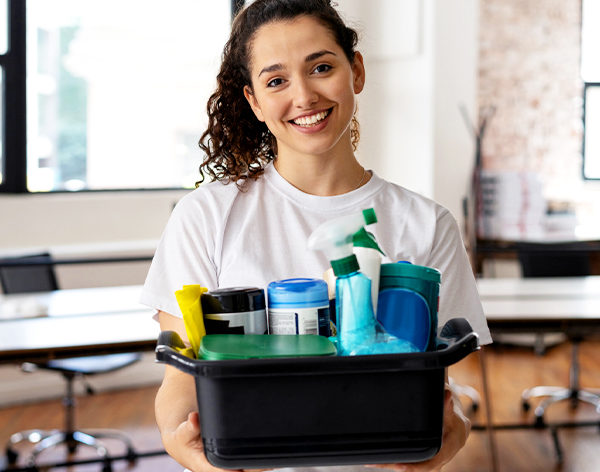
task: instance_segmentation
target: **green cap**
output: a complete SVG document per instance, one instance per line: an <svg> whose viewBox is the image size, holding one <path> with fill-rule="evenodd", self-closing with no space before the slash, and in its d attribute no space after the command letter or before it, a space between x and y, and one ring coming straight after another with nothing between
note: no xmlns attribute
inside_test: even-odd
<svg viewBox="0 0 600 472"><path fill-rule="evenodd" d="M385 255L384 253L378 245L375 238L373 234L369 232L363 227L353 235L353 247L362 247L375 249L383 255Z"/></svg>
<svg viewBox="0 0 600 472"><path fill-rule="evenodd" d="M353 254L348 256L340 259L331 261L331 265L333 269L335 276L341 276L349 274L358 271L360 267L357 259L355 255Z"/></svg>
<svg viewBox="0 0 600 472"><path fill-rule="evenodd" d="M362 211L364 220L366 225L372 224L377 222L377 219L374 208L369 208Z"/></svg>
<svg viewBox="0 0 600 472"><path fill-rule="evenodd" d="M381 278L394 277L403 277L420 279L432 282L439 283L441 282L441 272L434 268L424 266L414 265L405 261L401 261L396 263L386 263L381 265L380 272Z"/></svg>

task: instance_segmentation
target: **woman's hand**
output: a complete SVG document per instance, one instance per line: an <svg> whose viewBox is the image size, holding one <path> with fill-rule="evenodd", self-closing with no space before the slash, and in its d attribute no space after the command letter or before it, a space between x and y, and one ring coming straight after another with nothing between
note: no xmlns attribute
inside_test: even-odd
<svg viewBox="0 0 600 472"><path fill-rule="evenodd" d="M174 367L167 365L162 383L157 393L155 404L155 413L163 444L168 454L183 466L194 472L212 472L220 470L209 463L204 453L199 417L197 410L196 389L193 377L180 371ZM162 331L169 330L176 331L187 344L187 338L184 324L182 319L164 312L159 312L159 320Z"/></svg>
<svg viewBox="0 0 600 472"><path fill-rule="evenodd" d="M429 460L417 463L405 464L379 464L367 466L371 468L386 468L393 469L400 472L437 472L454 457L465 444L471 428L471 424L468 418L463 414L460 403L453 393L448 384L446 384L445 389L444 414L444 419L442 441L441 449L434 457Z"/></svg>
<svg viewBox="0 0 600 472"><path fill-rule="evenodd" d="M174 458L182 465L194 472L208 472L221 470L211 465L206 458L203 448L202 440L200 432L199 417L197 412L192 412L188 414L187 419L178 425L174 431L170 432L163 432L162 437L163 443L169 455Z"/></svg>
<svg viewBox="0 0 600 472"><path fill-rule="evenodd" d="M192 472L224 472L225 470L216 467L209 463L204 453L203 445L200 431L199 416L197 412L191 412L185 421L180 424L172 433L163 435L163 443L172 457L177 457L179 463L183 465ZM241 470L237 472L262 472L270 469L254 469L245 471ZM235 472L227 468L226 472Z"/></svg>

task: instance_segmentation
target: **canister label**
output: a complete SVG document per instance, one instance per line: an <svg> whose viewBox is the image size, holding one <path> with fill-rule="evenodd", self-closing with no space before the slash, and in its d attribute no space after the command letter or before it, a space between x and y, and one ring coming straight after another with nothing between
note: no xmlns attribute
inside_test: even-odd
<svg viewBox="0 0 600 472"><path fill-rule="evenodd" d="M313 307L309 308L269 308L268 314L269 334L312 334L329 336L329 307Z"/></svg>
<svg viewBox="0 0 600 472"><path fill-rule="evenodd" d="M257 310L253 311L232 313L226 313L204 314L204 321L207 334L267 334L266 310Z"/></svg>

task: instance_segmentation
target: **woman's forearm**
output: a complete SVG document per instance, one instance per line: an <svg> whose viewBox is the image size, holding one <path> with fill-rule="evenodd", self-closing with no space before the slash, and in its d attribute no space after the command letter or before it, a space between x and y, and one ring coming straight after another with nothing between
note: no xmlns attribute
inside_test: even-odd
<svg viewBox="0 0 600 472"><path fill-rule="evenodd" d="M173 432L182 422L186 420L189 413L197 410L195 383L192 376L176 370L174 367L166 366L165 376L156 396L155 403L155 413L157 424L161 433L165 432Z"/></svg>
<svg viewBox="0 0 600 472"><path fill-rule="evenodd" d="M155 416L163 444L167 452L181 464L193 470L205 470L206 460L203 453L197 411L197 406L195 382L193 376L179 370L172 366L166 365L163 381L157 393L155 401ZM186 333L182 319L163 312L159 312L159 319L162 330L172 330L176 332L187 342Z"/></svg>

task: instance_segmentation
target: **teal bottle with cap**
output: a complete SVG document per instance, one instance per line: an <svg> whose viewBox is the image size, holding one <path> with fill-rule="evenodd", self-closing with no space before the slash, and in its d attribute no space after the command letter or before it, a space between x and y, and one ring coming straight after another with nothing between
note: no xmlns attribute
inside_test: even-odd
<svg viewBox="0 0 600 472"><path fill-rule="evenodd" d="M378 320L388 332L409 340L422 350L435 350L437 337L439 295L442 273L435 268L411 264L408 260L395 263L382 264L380 273L379 300L379 309L376 315Z"/></svg>
<svg viewBox="0 0 600 472"><path fill-rule="evenodd" d="M330 220L319 227L311 234L308 244L310 248L326 251L336 277L337 348L340 355L356 355L401 352L414 352L418 349L409 342L401 340L387 334L375 318L373 310L371 288L371 279L359 271L360 267L356 256L353 252L353 235L366 225L372 224L377 221L373 208L358 213Z"/></svg>
<svg viewBox="0 0 600 472"><path fill-rule="evenodd" d="M338 322L338 349L342 355L348 355L359 354L368 340L374 340L375 334L375 316L373 310L371 296L371 280L365 275L359 271L359 266L356 256L353 254L342 259L331 261L334 272L337 278L336 283L336 310Z"/></svg>

